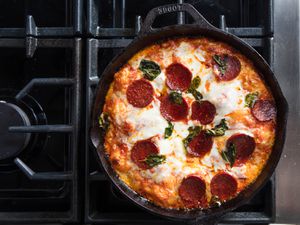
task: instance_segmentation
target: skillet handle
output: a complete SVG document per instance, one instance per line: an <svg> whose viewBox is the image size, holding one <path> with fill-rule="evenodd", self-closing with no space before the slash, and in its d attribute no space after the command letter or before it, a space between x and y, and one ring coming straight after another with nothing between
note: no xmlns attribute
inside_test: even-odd
<svg viewBox="0 0 300 225"><path fill-rule="evenodd" d="M156 29L152 27L152 25L154 21L158 16L174 12L186 12L190 15L191 15L195 22L194 23L199 25L202 28L213 29L217 29L205 19L191 4L184 3L182 4L170 4L162 6L157 7L150 10L146 17L141 29L141 33L147 33L154 32Z"/></svg>

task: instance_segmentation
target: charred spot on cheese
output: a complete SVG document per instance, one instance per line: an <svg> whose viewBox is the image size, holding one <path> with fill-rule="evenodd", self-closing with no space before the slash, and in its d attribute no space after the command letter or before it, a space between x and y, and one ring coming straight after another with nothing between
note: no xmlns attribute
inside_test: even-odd
<svg viewBox="0 0 300 225"><path fill-rule="evenodd" d="M228 81L232 80L238 76L240 72L241 68L241 64L238 58L237 57L225 54L221 54L223 55L214 55L213 58L213 70L216 76L217 80L222 81Z"/></svg>
<svg viewBox="0 0 300 225"><path fill-rule="evenodd" d="M208 135L215 136L222 136L224 135L226 130L228 130L228 128L227 124L226 119L223 118L218 125L217 125L213 128L211 129L207 129L206 132Z"/></svg>
<svg viewBox="0 0 300 225"><path fill-rule="evenodd" d="M144 77L145 78L151 81L153 81L161 72L160 66L156 63L155 62L150 60L142 59L140 63L139 68L143 73Z"/></svg>
<svg viewBox="0 0 300 225"><path fill-rule="evenodd" d="M193 79L190 86L188 90L188 93L190 93L194 96L195 100L200 100L204 97L203 96L197 89L199 86L201 82L201 80L199 76L197 76L194 78Z"/></svg>
<svg viewBox="0 0 300 225"><path fill-rule="evenodd" d="M165 128L164 137L165 139L169 138L172 134L173 132L174 126L169 120L168 122L168 127Z"/></svg>
<svg viewBox="0 0 300 225"><path fill-rule="evenodd" d="M252 92L254 93L250 93L246 95L245 100L245 107L247 107L252 108L255 102L258 98L259 94L258 92Z"/></svg>
<svg viewBox="0 0 300 225"><path fill-rule="evenodd" d="M108 128L110 123L109 119L109 115L106 113L102 113L99 117L98 119L99 127L106 131Z"/></svg>
<svg viewBox="0 0 300 225"><path fill-rule="evenodd" d="M152 154L148 156L144 159L140 161L147 163L146 164L150 167L151 167L151 168L160 164L164 162L165 162L166 158L166 156L162 155L158 155Z"/></svg>

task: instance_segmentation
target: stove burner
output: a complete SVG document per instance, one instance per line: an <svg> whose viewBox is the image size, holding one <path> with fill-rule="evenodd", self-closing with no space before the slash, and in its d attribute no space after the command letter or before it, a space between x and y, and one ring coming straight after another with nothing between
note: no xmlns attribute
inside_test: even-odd
<svg viewBox="0 0 300 225"><path fill-rule="evenodd" d="M0 89L0 172L14 171L17 167L14 162L14 158L18 157L25 161L31 159L43 149L47 141L47 134L43 133L21 133L8 131L10 126L46 125L47 121L46 116L38 102L32 97L28 95L24 96L21 100L16 100L17 91Z"/></svg>
<svg viewBox="0 0 300 225"><path fill-rule="evenodd" d="M29 133L12 133L7 130L11 126L28 126L31 124L29 119L25 112L21 108L16 105L2 101L0 103L0 147L1 145L0 152L0 160L6 159L15 156L26 147L29 142L31 134Z"/></svg>

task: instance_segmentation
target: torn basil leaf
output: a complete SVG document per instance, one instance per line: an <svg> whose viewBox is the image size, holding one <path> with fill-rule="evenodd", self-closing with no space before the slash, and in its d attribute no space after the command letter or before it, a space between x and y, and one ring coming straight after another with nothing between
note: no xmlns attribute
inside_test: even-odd
<svg viewBox="0 0 300 225"><path fill-rule="evenodd" d="M166 156L162 155L154 155L152 154L148 156L143 160L141 160L148 164L151 168L152 167L156 166L162 163L166 160Z"/></svg>
<svg viewBox="0 0 300 225"><path fill-rule="evenodd" d="M254 104L258 97L259 93L257 92L252 92L254 93L250 93L246 95L245 100L245 107L247 107L252 108Z"/></svg>
<svg viewBox="0 0 300 225"><path fill-rule="evenodd" d="M168 120L168 127L165 128L164 137L165 139L169 138L172 134L173 133L174 125L170 122Z"/></svg>
<svg viewBox="0 0 300 225"><path fill-rule="evenodd" d="M222 151L221 155L224 160L228 163L229 163L231 167L233 166L236 159L236 147L232 142L227 148L225 151Z"/></svg>
<svg viewBox="0 0 300 225"><path fill-rule="evenodd" d="M184 147L187 148L188 145L191 140L197 135L201 132L202 128L201 126L195 126L193 127L189 127L188 129L189 133L187 137L184 139L183 140Z"/></svg>
<svg viewBox="0 0 300 225"><path fill-rule="evenodd" d="M148 60L142 59L140 63L139 68L143 73L144 77L149 80L152 81L158 76L161 72L160 66L156 63L150 60Z"/></svg>
<svg viewBox="0 0 300 225"><path fill-rule="evenodd" d="M221 74L222 74L224 75L226 71L227 67L227 65L225 59L221 59L223 58L219 55L214 55L213 57L214 61L218 64Z"/></svg>
<svg viewBox="0 0 300 225"><path fill-rule="evenodd" d="M199 86L201 82L201 80L199 76L196 76L192 81L190 86L188 90L188 93L191 93L194 97L197 100L201 100L203 98L202 94L198 91L197 90L197 89Z"/></svg>
<svg viewBox="0 0 300 225"><path fill-rule="evenodd" d="M199 76L196 76L195 79L194 77L192 81L189 89L197 89L199 86L201 82L201 80Z"/></svg>
<svg viewBox="0 0 300 225"><path fill-rule="evenodd" d="M211 136L222 136L226 133L224 132L229 129L227 125L227 123L225 119L222 119L218 125L217 125L213 128L209 130L206 130L206 133Z"/></svg>
<svg viewBox="0 0 300 225"><path fill-rule="evenodd" d="M191 93L194 97L196 100L200 101L203 97L203 96L199 91L195 90L194 89Z"/></svg>
<svg viewBox="0 0 300 225"><path fill-rule="evenodd" d="M103 113L99 116L98 120L99 124L99 127L103 129L103 130L107 130L109 126L110 122L109 121L109 117L107 113Z"/></svg>
<svg viewBox="0 0 300 225"><path fill-rule="evenodd" d="M169 96L172 102L180 105L180 103L181 105L183 101L182 94L178 92L171 92Z"/></svg>

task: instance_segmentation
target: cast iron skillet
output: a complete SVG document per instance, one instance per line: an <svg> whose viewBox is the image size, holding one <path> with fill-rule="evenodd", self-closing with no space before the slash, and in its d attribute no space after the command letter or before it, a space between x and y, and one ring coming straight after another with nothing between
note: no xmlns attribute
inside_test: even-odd
<svg viewBox="0 0 300 225"><path fill-rule="evenodd" d="M141 31L131 44L112 60L103 73L100 78L93 109L91 133L91 140L97 151L98 156L105 171L110 179L119 190L126 196L138 205L150 212L163 217L175 220L196 223L215 221L225 213L234 209L250 200L254 195L266 182L272 174L280 158L284 143L288 106L276 79L273 73L264 59L250 46L235 36L218 29L213 26L190 4L171 4L152 9L148 14L142 27ZM269 87L274 97L277 110L277 118L276 137L274 147L266 166L255 182L242 192L235 198L218 207L205 210L193 210L189 211L179 210L174 210L161 208L149 202L126 186L118 177L116 173L112 168L103 148L103 134L98 125L98 118L102 111L103 106L105 102L105 97L114 75L119 69L124 64L137 52L153 43L170 38L178 37L180 36L188 37L197 36L203 36L212 38L227 43L237 49L254 63L262 78ZM157 29L151 28L156 17L160 15L172 12L184 11L192 16L195 22L194 24L178 25L173 25Z"/></svg>

